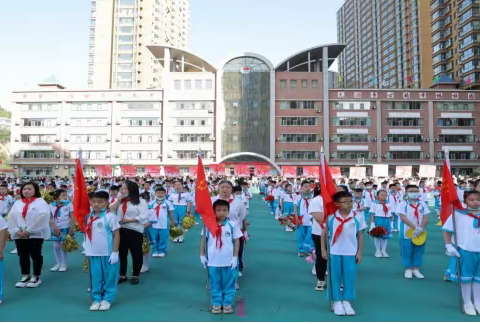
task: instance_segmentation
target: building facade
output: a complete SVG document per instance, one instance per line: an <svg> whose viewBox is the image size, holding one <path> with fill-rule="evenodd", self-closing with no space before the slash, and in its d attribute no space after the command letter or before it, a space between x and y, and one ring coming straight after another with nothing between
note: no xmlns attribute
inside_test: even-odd
<svg viewBox="0 0 480 324"><path fill-rule="evenodd" d="M92 0L89 46L88 84L90 89L160 89L162 85L160 66L147 48L147 44L163 44L185 49L188 44L190 21L190 0Z"/></svg>
<svg viewBox="0 0 480 324"><path fill-rule="evenodd" d="M431 2L430 6L431 10L431 26L433 58L433 77L447 76L460 83L463 89L478 89L480 85L480 36L479 32L480 26L479 2L470 0L461 1L441 0L436 0Z"/></svg>
<svg viewBox="0 0 480 324"><path fill-rule="evenodd" d="M161 66L164 90L71 90L49 83L35 90L14 92L15 104L12 111L11 163L20 175L64 175L73 173L74 159L82 149L86 175L95 175L95 166L135 165L141 175L148 165L178 165L183 171L196 164L196 155L199 151L206 165L221 163L267 161L279 165L318 166L320 153L325 152L331 166L340 166L347 176L349 167L361 164L367 166L367 174L371 174L373 164L387 164L391 166L412 165L416 171L422 165L441 165L447 148L455 172L468 173L480 162L480 91L458 90L456 84L443 79L429 89L348 89L334 88L335 74L327 70L344 49L345 45L335 44L310 48L294 54L275 66L264 56L249 52L228 57L217 67L190 52L172 47L154 45L147 47Z"/></svg>
<svg viewBox="0 0 480 324"><path fill-rule="evenodd" d="M348 48L339 56L339 71L342 81L340 86L346 88L428 88L432 83L432 63L430 17L430 1L404 0L346 0L342 7L337 11L337 33L338 43L346 44Z"/></svg>

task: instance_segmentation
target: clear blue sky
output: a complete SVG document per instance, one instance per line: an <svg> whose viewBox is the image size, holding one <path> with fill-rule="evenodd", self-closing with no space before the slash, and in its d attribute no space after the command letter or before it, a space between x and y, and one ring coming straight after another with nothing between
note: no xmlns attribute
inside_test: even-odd
<svg viewBox="0 0 480 324"><path fill-rule="evenodd" d="M189 49L212 64L217 65L226 57L243 52L255 52L267 57L275 64L292 54L312 46L336 42L336 12L344 1L338 0L191 0L191 24ZM2 3L2 26L0 36L3 45L0 54L0 105L8 109L12 107L10 95L12 90L33 86L51 74L55 74L67 88L87 88L88 41L90 4L90 0L15 0Z"/></svg>

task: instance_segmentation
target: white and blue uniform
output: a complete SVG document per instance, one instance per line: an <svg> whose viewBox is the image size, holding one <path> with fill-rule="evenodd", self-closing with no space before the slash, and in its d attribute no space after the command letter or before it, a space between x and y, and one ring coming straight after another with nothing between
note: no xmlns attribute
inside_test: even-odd
<svg viewBox="0 0 480 324"><path fill-rule="evenodd" d="M211 306L232 306L235 293L235 286L238 276L238 267L231 269L231 262L235 249L235 240L243 236L239 226L226 219L222 225L221 248L218 240L207 230L205 235L206 243L208 266L208 272L211 289Z"/></svg>
<svg viewBox="0 0 480 324"><path fill-rule="evenodd" d="M434 198L434 205L436 212L437 210L437 215L441 214L440 213L441 205L441 197L440 190L436 189L435 189L433 194Z"/></svg>
<svg viewBox="0 0 480 324"><path fill-rule="evenodd" d="M391 212L393 219L393 229L398 230L399 224L399 218L397 212L396 214L396 209L398 205L401 201L401 199L397 191L389 191L388 196L388 201L391 208Z"/></svg>
<svg viewBox="0 0 480 324"><path fill-rule="evenodd" d="M423 187L419 187L419 200L427 205L428 205L428 193L427 188Z"/></svg>
<svg viewBox="0 0 480 324"><path fill-rule="evenodd" d="M91 294L93 301L99 303L104 300L112 304L117 292L117 285L119 274L119 263L113 264L109 264L109 258L113 251L114 232L120 228L120 225L115 214L108 212L105 210L100 212L97 219L92 211L87 220L87 224L94 218L91 226L92 232L91 240L85 235L85 253L88 258L88 263L91 279Z"/></svg>
<svg viewBox="0 0 480 324"><path fill-rule="evenodd" d="M60 231L61 232L60 236L54 236L52 228L52 232L51 241L63 241L70 230L71 226L71 218L73 214L73 205L69 203L65 202L65 204L55 201L50 204L51 220Z"/></svg>
<svg viewBox="0 0 480 324"><path fill-rule="evenodd" d="M385 203L385 206L387 210L385 213L385 210L384 205L379 202L375 202L371 204L369 212L374 215L374 220L375 226L380 226L384 227L387 231L389 235L385 235L381 238L386 239L391 238L391 230L392 230L391 226L392 208L390 204L391 203Z"/></svg>
<svg viewBox="0 0 480 324"><path fill-rule="evenodd" d="M0 263L0 302L3 298L3 285L4 267L4 260L1 260ZM7 223L3 217L0 217L0 232L7 229Z"/></svg>
<svg viewBox="0 0 480 324"><path fill-rule="evenodd" d="M14 203L14 199L12 196L8 195L0 195L0 208L1 212L0 212L2 217L5 218L7 213L9 209Z"/></svg>
<svg viewBox="0 0 480 324"><path fill-rule="evenodd" d="M294 209L295 199L296 195L293 193L284 192L281 197L281 199L283 202L282 209L283 207L283 214L287 216L290 215L294 215Z"/></svg>
<svg viewBox="0 0 480 324"><path fill-rule="evenodd" d="M186 212L187 208L187 204L189 197L190 193L179 193L173 192L175 193L171 193L168 197L168 199L173 205L174 209L173 209L175 225L177 226L181 226L183 218L185 217Z"/></svg>
<svg viewBox="0 0 480 324"><path fill-rule="evenodd" d="M195 218L196 223L199 223L201 218L201 215L197 212L196 207L195 196L195 192L194 190L189 194L188 203L189 201L192 205L192 211L191 209L192 214Z"/></svg>
<svg viewBox="0 0 480 324"><path fill-rule="evenodd" d="M306 197L302 195L298 195L296 199L297 212L298 222L296 229L297 243L297 251L300 253L310 253L313 249L313 242L311 237L312 227L312 216L308 213L310 201L312 198L311 194Z"/></svg>
<svg viewBox="0 0 480 324"><path fill-rule="evenodd" d="M337 210L335 214L328 217L330 251L332 296L333 301L353 301L355 297L356 262L355 257L358 251L358 246L357 233L366 228L366 224L356 217L356 212L352 212L344 219ZM338 228L344 221L343 228L334 243L333 240ZM342 281L344 285L343 294L340 290L340 285Z"/></svg>
<svg viewBox="0 0 480 324"><path fill-rule="evenodd" d="M173 212L174 207L168 200L164 199L163 202L159 200L155 200L149 207L149 215L150 213L149 221L153 224L148 228L149 233L149 237L150 245L152 249L152 253L156 254L161 253L166 253L167 249L169 234L170 212Z"/></svg>
<svg viewBox="0 0 480 324"><path fill-rule="evenodd" d="M422 246L414 245L411 240L407 235L407 233L409 226L402 221L400 223L400 243L402 264L406 268L417 268L421 266L425 248L425 243ZM427 206L423 203L417 200L416 202L416 206L413 206L411 199L408 199L401 202L397 207L396 213L399 215L403 214L406 218L416 226L420 226L423 222L423 218L428 216L430 212Z"/></svg>

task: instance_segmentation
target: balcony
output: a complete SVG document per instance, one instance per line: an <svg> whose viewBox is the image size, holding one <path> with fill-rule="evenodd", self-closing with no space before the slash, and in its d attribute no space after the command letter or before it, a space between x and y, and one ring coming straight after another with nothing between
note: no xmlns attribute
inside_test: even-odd
<svg viewBox="0 0 480 324"><path fill-rule="evenodd" d="M464 0L460 5L457 10L457 15L459 15L463 14L464 11L475 6L478 7L479 5L479 1L477 0Z"/></svg>

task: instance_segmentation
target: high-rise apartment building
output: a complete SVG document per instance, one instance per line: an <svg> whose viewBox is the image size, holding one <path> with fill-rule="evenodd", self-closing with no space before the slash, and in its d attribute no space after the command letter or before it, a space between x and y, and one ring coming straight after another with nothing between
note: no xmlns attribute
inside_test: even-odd
<svg viewBox="0 0 480 324"><path fill-rule="evenodd" d="M338 42L347 46L339 59L339 71L342 81L340 86L346 88L426 88L432 84L432 62L430 22L430 1L406 0L347 0L337 13L337 34Z"/></svg>
<svg viewBox="0 0 480 324"><path fill-rule="evenodd" d="M161 66L147 48L147 45L162 45L185 49L188 43L190 20L190 0L92 0L89 48L89 61L88 80L89 88L97 89L132 88L146 89L161 88Z"/></svg>
<svg viewBox="0 0 480 324"><path fill-rule="evenodd" d="M460 83L463 88L479 88L480 84L480 25L479 0L473 0L455 1L447 0L437 0L431 2L430 6L431 12L431 25L433 60L433 79L445 75Z"/></svg>

